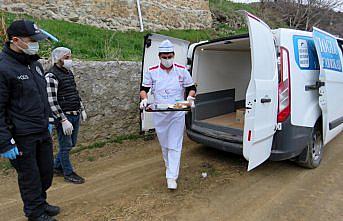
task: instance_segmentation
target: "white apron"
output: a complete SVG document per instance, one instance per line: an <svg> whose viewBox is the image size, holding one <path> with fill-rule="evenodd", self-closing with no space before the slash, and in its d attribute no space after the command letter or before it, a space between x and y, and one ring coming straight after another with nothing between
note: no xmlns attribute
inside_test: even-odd
<svg viewBox="0 0 343 221"><path fill-rule="evenodd" d="M156 131L160 144L162 148L166 148L178 151L181 151L182 147L183 137L185 126L185 112L179 111L181 112L157 112L153 113L153 120ZM168 73L160 68L159 69L159 77L156 81L154 86L154 90L153 94L155 99L155 104L174 104L178 100L184 100L184 87L180 84L179 80L179 76L175 67Z"/></svg>
<svg viewBox="0 0 343 221"><path fill-rule="evenodd" d="M177 180L179 175L180 162L182 150L183 137L185 126L185 112L155 112L153 115L153 119L154 125L161 147L166 167L166 178ZM194 85L192 78L186 68L178 64L174 64L173 69L168 73L159 66L151 67L147 73L143 77L142 87L143 86L152 88L151 92L154 97L154 104L174 104L178 100L183 100L184 98L185 87Z"/></svg>

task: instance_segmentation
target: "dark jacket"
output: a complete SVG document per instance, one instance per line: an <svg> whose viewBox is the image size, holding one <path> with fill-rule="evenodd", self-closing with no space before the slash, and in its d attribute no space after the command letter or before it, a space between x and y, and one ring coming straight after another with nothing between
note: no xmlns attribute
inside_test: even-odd
<svg viewBox="0 0 343 221"><path fill-rule="evenodd" d="M81 101L75 80L74 75L71 71L63 68L59 68L58 66L54 65L55 66L51 67L47 73L52 73L55 77L58 82L57 99L60 106L63 112L78 111L82 110L81 109Z"/></svg>
<svg viewBox="0 0 343 221"><path fill-rule="evenodd" d="M46 85L46 81L44 77L44 71L41 64L38 62L39 56L31 56L15 52L9 48L9 44L7 43L0 54L0 154L11 149L10 139L19 136L25 136L38 133L46 132L48 125L48 119L50 112L50 107L48 101Z"/></svg>

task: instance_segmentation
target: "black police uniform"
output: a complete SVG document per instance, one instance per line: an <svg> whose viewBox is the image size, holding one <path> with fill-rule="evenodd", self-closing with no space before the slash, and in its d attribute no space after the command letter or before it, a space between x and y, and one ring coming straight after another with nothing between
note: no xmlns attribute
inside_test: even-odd
<svg viewBox="0 0 343 221"><path fill-rule="evenodd" d="M46 81L43 75L44 71L41 65L38 61L38 56L30 56L23 53L17 53L10 49L8 42L0 54L0 153L4 153L14 147L10 143L11 138L14 139L19 150L20 154L15 160L11 160L11 163L18 173L18 180L21 196L24 203L24 212L27 217L37 217L44 213L45 208L47 204L46 201L47 196L46 191L51 186L53 177L53 161L52 142L51 137L48 131L48 118L51 110L48 101L46 86Z"/></svg>

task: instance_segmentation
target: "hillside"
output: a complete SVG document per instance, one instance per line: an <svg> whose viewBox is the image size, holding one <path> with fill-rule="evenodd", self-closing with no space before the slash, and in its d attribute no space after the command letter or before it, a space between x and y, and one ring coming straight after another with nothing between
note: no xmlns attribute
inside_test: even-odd
<svg viewBox="0 0 343 221"><path fill-rule="evenodd" d="M230 34L230 30L236 30L241 28L246 29L246 25L243 19L237 13L238 10L246 10L256 15L262 19L272 28L292 28L289 23L290 20L294 19L294 15L290 12L284 10L291 9L295 12L302 13L307 12L304 6L297 6L297 8L290 8L295 6L293 5L282 5L278 3L267 2L263 4L259 3L243 4L245 3L235 3L225 0L210 0L210 6L214 20L214 28L223 32L226 28ZM312 10L316 12L316 16L308 23L307 31L311 31L313 26L315 26L325 30L333 34L343 37L343 13L327 9L313 8ZM305 24L300 23L296 29L306 30ZM306 17L306 14L301 14L302 19Z"/></svg>
<svg viewBox="0 0 343 221"><path fill-rule="evenodd" d="M143 40L148 31L142 33L137 31L113 31L99 28L92 26L57 20L32 18L31 16L21 15L17 15L10 13L0 11L0 18L4 17L4 22L8 25L15 19L25 18L34 19L39 26L50 33L56 36L61 42L59 43L52 43L52 46L47 41L43 46L43 51L41 52L41 56L46 57L50 54L51 48L58 46L65 46L71 48L75 57L80 59L89 60L119 60L136 61L141 60L141 56L143 47ZM159 31L158 33L188 40L188 41L195 42L206 39L219 37L215 30L209 29L203 30L167 30ZM1 35L1 30L0 32L0 40L4 40L4 34Z"/></svg>
<svg viewBox="0 0 343 221"><path fill-rule="evenodd" d="M317 8L313 7L310 12L303 6L297 6L297 8L291 8L291 6L283 5L279 5L275 3L266 3L261 10L261 4L251 4L255 7L260 8L260 12L263 14L262 18L269 20L280 21L284 23L287 28L290 24L292 20L297 20L296 29L312 31L312 27L317 27L322 29L332 34L337 35L343 37L343 13L334 11L327 8L323 6L322 8ZM304 21L308 18L308 24ZM296 12L302 15L295 15Z"/></svg>
<svg viewBox="0 0 343 221"><path fill-rule="evenodd" d="M6 25L10 24L13 20L21 18L27 18L34 19L40 27L58 37L61 42L57 44L55 43L45 43L41 52L41 56L48 57L53 47L60 46L65 46L71 48L76 58L87 60L118 60L137 61L141 60L143 45L143 37L151 31L146 31L142 33L137 31L115 31L103 29L88 25L84 25L66 21L47 19L34 18L23 14L16 14L0 11L0 18L2 17ZM239 34L247 31L243 21L239 15L234 11L242 9L251 11L249 6L245 4L231 3L210 0L210 6L214 19L221 11L230 13L236 19L232 19L233 24L221 23L216 21L211 29L193 30L168 30L158 31L158 33L187 40L191 42L197 42L202 40L213 39L235 34ZM0 41L4 39L3 31L0 30ZM234 25L238 20L241 25Z"/></svg>
<svg viewBox="0 0 343 221"><path fill-rule="evenodd" d="M45 58L49 56L52 48L58 46L65 46L71 48L76 58L86 60L116 60L139 61L141 60L143 45L143 38L149 31L142 32L134 31L116 31L98 28L93 26L58 20L33 18L39 26L58 37L61 43L50 43L46 42L42 46L41 56ZM158 31L158 33L187 40L191 42L196 42L207 39L213 39L247 32L247 28L244 20L237 11L240 10L246 10L260 17L269 25L273 28L288 27L287 19L281 9L272 4L262 5L258 3L249 4L239 3L235 3L224 0L209 0L209 4L213 19L212 28L199 30L168 30ZM334 34L343 36L343 13L333 12L328 17L324 17L317 26ZM16 14L0 11L0 17L6 25L10 24L14 19L23 18L23 17L33 19L30 15ZM4 27L0 34L0 41L4 39Z"/></svg>

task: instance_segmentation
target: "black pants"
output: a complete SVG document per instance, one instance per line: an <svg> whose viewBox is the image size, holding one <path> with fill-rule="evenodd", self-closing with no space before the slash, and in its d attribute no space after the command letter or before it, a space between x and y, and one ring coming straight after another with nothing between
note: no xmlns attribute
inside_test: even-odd
<svg viewBox="0 0 343 221"><path fill-rule="evenodd" d="M16 160L12 160L11 163L18 173L18 182L21 195L24 205L24 212L27 217L37 217L44 213L44 208L45 210L47 196L46 192L52 183L53 175L53 158L52 139L47 129L46 133L34 134L27 136L15 136L14 138L18 147L21 156L18 156Z"/></svg>

